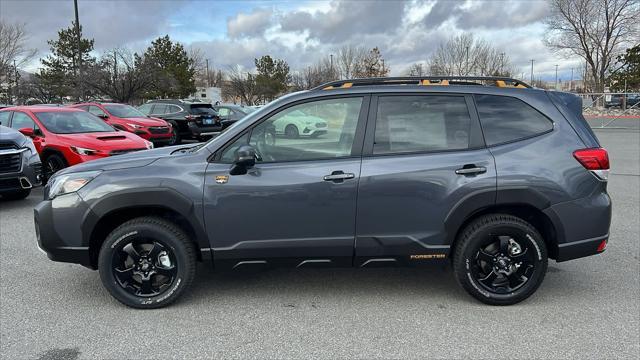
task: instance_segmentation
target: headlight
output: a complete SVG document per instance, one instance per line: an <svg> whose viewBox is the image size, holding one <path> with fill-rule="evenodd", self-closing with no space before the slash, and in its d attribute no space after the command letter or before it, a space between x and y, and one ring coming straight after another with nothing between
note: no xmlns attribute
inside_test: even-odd
<svg viewBox="0 0 640 360"><path fill-rule="evenodd" d="M57 176L55 176L49 180L49 191L48 196L50 200L58 196L78 191L102 172L100 171L88 171L86 172L81 172L73 173Z"/></svg>
<svg viewBox="0 0 640 360"><path fill-rule="evenodd" d="M31 151L32 154L37 154L37 151L32 141L27 141L23 144L23 148L25 148Z"/></svg>
<svg viewBox="0 0 640 360"><path fill-rule="evenodd" d="M152 142L148 141L146 141L146 145L147 149L152 149L154 148L154 144Z"/></svg>
<svg viewBox="0 0 640 360"><path fill-rule="evenodd" d="M136 125L138 124L127 123L127 125L135 129L143 129L144 127L145 126Z"/></svg>
<svg viewBox="0 0 640 360"><path fill-rule="evenodd" d="M94 155L99 152L97 150L84 148L79 147L71 146L71 149L75 152L80 155Z"/></svg>

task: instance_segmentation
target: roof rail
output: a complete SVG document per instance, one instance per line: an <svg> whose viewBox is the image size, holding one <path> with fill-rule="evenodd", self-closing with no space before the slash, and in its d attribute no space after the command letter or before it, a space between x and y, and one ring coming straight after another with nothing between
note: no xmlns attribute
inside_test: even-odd
<svg viewBox="0 0 640 360"><path fill-rule="evenodd" d="M453 85L469 85L492 86L503 87L526 88L531 88L531 86L523 81L507 77L471 76L426 76L422 77L393 77L371 78L362 78L339 80L326 83L311 89L312 91L342 88L348 88L354 86L396 85L438 85L442 86Z"/></svg>

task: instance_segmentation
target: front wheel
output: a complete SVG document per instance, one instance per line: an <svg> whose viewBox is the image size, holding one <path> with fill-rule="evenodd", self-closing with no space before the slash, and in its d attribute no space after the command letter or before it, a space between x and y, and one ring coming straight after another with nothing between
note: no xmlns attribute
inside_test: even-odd
<svg viewBox="0 0 640 360"><path fill-rule="evenodd" d="M527 298L535 292L542 282L546 273L548 260L546 246L542 237L534 227L525 221L514 216L503 214L493 214L483 216L471 222L463 231L457 240L457 244L454 251L453 265L456 279L467 292L482 302L493 305L509 305L517 303Z"/></svg>
<svg viewBox="0 0 640 360"><path fill-rule="evenodd" d="M148 309L164 307L177 300L195 278L196 262L195 248L183 230L169 221L156 217L141 217L124 223L108 235L100 250L98 266L102 283L112 296L125 305L136 308Z"/></svg>
<svg viewBox="0 0 640 360"><path fill-rule="evenodd" d="M50 154L45 160L45 179L47 180L57 172L67 167L67 163L63 156L56 154Z"/></svg>
<svg viewBox="0 0 640 360"><path fill-rule="evenodd" d="M172 126L171 133L171 137L167 143L167 146L172 146L181 144L182 139L181 138L179 131L178 124L175 122L170 122Z"/></svg>

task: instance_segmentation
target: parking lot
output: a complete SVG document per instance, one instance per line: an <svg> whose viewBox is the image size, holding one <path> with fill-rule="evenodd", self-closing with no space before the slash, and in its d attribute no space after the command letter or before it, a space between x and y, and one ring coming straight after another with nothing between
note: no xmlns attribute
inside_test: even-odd
<svg viewBox="0 0 640 360"><path fill-rule="evenodd" d="M102 287L98 273L76 265L51 262L37 249L31 210L43 193L37 189L26 201L0 202L0 355L4 358L74 359L79 358L278 358L558 358L637 358L640 354L640 222L640 132L636 128L595 130L610 154L612 166L609 189L614 205L609 248L604 254L563 263L551 262L545 281L534 296L520 304L508 307L490 307L475 301L458 286L449 268L425 269L393 269L275 270L259 273L216 273L208 262L201 264L194 286L174 305L164 309L144 311L130 309L117 302Z"/></svg>

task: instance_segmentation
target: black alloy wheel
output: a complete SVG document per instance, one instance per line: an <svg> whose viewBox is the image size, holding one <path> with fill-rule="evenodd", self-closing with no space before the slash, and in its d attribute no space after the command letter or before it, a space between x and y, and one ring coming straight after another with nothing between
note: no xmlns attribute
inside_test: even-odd
<svg viewBox="0 0 640 360"><path fill-rule="evenodd" d="M299 132L298 128L294 125L292 124L290 124L285 127L285 135L286 137L291 139L295 139L299 137Z"/></svg>
<svg viewBox="0 0 640 360"><path fill-rule="evenodd" d="M548 261L545 241L535 227L520 218L505 214L492 214L482 216L474 220L465 227L456 240L453 256L453 266L456 279L468 293L484 303L495 305L511 305L526 299L534 293L543 281L546 272Z"/></svg>
<svg viewBox="0 0 640 360"><path fill-rule="evenodd" d="M175 280L177 273L177 267L175 263L175 257L170 250L159 242L151 239L137 239L117 248L113 253L113 258L112 262L113 274L119 285L130 294L141 297L147 297L156 296L163 293L169 289Z"/></svg>

